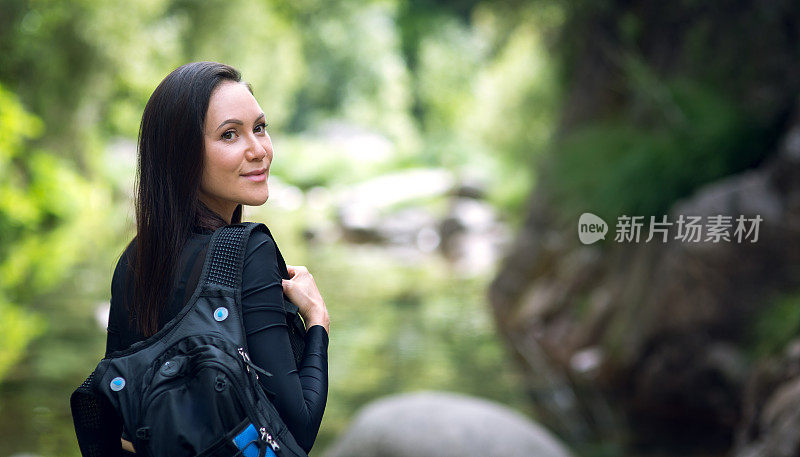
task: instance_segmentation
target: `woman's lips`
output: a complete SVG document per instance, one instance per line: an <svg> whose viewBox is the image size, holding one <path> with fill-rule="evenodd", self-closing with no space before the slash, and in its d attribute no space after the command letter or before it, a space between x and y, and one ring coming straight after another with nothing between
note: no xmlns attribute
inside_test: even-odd
<svg viewBox="0 0 800 457"><path fill-rule="evenodd" d="M261 182L265 180L266 180L266 172L264 172L264 173L252 175L248 175L242 176L245 178L255 182Z"/></svg>

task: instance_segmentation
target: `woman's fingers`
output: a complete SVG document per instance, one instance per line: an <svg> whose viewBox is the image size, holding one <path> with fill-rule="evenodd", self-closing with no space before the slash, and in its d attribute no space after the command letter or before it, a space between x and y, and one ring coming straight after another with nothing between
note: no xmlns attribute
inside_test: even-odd
<svg viewBox="0 0 800 457"><path fill-rule="evenodd" d="M291 279L295 279L295 276L299 274L299 275L303 275L303 276L307 274L310 276L310 274L305 266L299 265L301 266L288 265L287 263L286 267Z"/></svg>
<svg viewBox="0 0 800 457"><path fill-rule="evenodd" d="M313 277L306 267L301 265L296 266L292 265L286 265L291 275L291 279L282 279L283 290L291 301L300 308L301 314L305 316L314 311L314 308L322 306L324 309L324 302L317 287Z"/></svg>
<svg viewBox="0 0 800 457"><path fill-rule="evenodd" d="M136 453L132 443L129 441L121 437L121 444L123 449L127 451L132 453Z"/></svg>

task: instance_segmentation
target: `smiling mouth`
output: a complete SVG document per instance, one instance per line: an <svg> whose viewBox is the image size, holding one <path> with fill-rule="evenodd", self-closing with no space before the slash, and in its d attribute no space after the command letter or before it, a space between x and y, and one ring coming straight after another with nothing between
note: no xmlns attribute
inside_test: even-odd
<svg viewBox="0 0 800 457"><path fill-rule="evenodd" d="M266 167L261 169L252 171L244 174L241 176L256 176L260 175L265 174L267 170Z"/></svg>
<svg viewBox="0 0 800 457"><path fill-rule="evenodd" d="M261 172L263 173L253 174L243 175L241 176L249 180L257 182L261 182L266 180L266 172Z"/></svg>

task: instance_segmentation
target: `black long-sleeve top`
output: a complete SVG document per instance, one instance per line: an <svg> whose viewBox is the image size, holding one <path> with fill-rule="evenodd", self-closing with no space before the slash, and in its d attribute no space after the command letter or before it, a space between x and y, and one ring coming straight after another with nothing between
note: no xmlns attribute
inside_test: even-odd
<svg viewBox="0 0 800 457"><path fill-rule="evenodd" d="M242 273L242 312L249 354L252 361L274 375L259 377L259 382L269 395L281 417L300 446L308 453L312 447L319 429L326 404L328 383L327 350L329 341L327 332L322 325L313 325L306 331L304 352L299 367L292 352L283 302L281 276L277 262L276 247L272 238L262 231L254 230L247 244ZM127 276L129 259L135 254L135 237L118 261L112 280L106 356L115 351L124 349L146 338L128 324L128 311L122 299L130 302L133 298L132 277ZM205 257L211 235L210 231L196 231L191 235L180 256L171 299L159 317L159 329L177 314L193 294Z"/></svg>

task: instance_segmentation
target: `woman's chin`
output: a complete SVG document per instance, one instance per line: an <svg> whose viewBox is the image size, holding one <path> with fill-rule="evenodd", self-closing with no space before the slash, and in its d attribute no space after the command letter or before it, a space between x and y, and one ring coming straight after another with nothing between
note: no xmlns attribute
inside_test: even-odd
<svg viewBox="0 0 800 457"><path fill-rule="evenodd" d="M263 205L267 201L269 197L269 193L268 192L264 194L264 195L252 198L245 202L244 204L250 206L259 206Z"/></svg>

